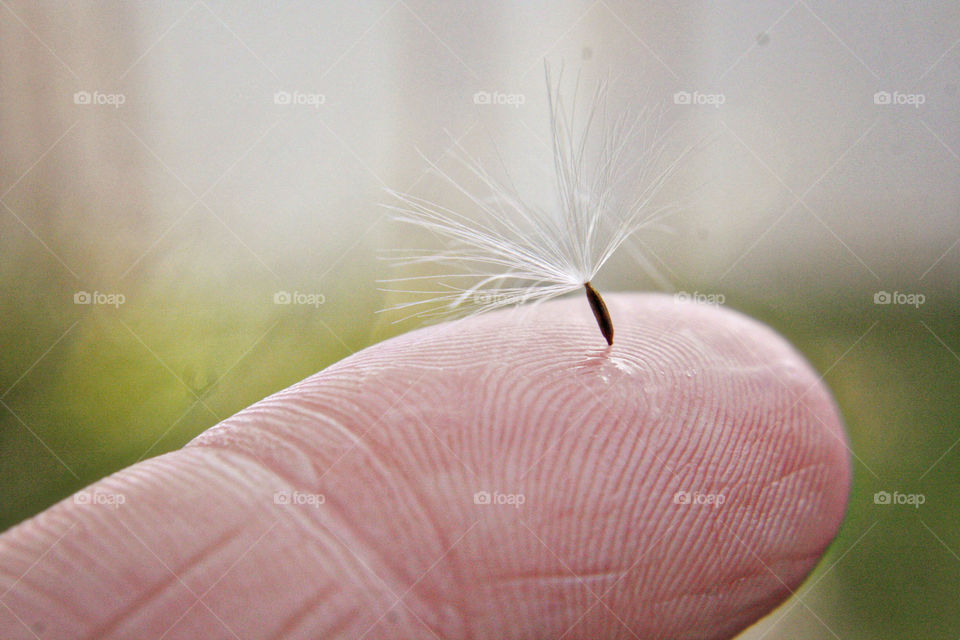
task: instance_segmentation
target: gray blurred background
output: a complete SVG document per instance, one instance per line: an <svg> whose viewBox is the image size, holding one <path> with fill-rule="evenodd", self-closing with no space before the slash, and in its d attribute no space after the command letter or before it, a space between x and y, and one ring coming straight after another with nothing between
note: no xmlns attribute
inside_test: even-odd
<svg viewBox="0 0 960 640"><path fill-rule="evenodd" d="M584 86L609 77L614 110L664 104L673 144L706 142L683 166L665 195L685 203L666 233L643 235L638 246L663 277L650 278L630 255L619 256L596 283L604 290L660 289L721 300L776 327L804 352L834 391L849 427L855 476L849 516L827 558L797 594L743 638L956 638L960 633L960 495L960 326L957 321L960 262L960 95L960 4L749 2L738 3L502 2L231 3L207 2L0 2L0 529L7 528L110 472L180 446L224 417L366 346L418 325L375 312L401 300L379 290L375 280L392 275L380 252L421 242L389 221L384 186L444 202L450 190L426 171L428 160L455 171L448 151L455 140L479 159L500 157L532 199L549 198L551 174L543 60L582 74ZM896 504L897 496L923 496L921 505Z"/></svg>

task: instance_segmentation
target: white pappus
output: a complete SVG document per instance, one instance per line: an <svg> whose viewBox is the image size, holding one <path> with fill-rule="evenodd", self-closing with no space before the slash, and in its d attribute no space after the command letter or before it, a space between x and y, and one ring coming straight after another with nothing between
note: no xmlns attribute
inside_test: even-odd
<svg viewBox="0 0 960 640"><path fill-rule="evenodd" d="M451 153L482 186L484 194L469 190L431 161L430 168L476 206L472 216L410 194L389 191L399 204L384 205L393 211L395 220L428 230L448 244L445 250L409 252L391 260L400 265L430 265L442 267L440 273L395 278L379 281L388 285L387 291L419 294L419 299L390 306L408 312L405 318L473 314L525 302L538 302L583 289L605 340L612 346L614 325L602 298L590 281L630 237L678 210L678 204L654 205L654 199L691 148L687 148L665 164L663 137L656 134L662 110L653 107L611 118L606 109L606 82L598 83L586 112L577 114L575 95L568 108L547 67L546 74L557 201L551 208L530 204L512 185L497 180L456 142ZM425 291L396 287L422 280L436 285Z"/></svg>

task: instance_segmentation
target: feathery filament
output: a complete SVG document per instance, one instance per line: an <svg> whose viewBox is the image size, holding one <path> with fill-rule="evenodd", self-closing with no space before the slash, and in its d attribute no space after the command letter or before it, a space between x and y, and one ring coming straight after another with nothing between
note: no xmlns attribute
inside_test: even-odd
<svg viewBox="0 0 960 640"><path fill-rule="evenodd" d="M514 188L495 179L456 142L451 150L455 158L486 191L482 196L466 188L435 163L428 161L431 170L467 199L482 214L474 218L414 195L389 191L399 204L388 205L396 220L428 230L449 244L447 250L412 253L393 259L398 265L431 265L444 267L444 273L402 277L381 281L395 287L400 283L428 282L437 285L429 291L389 288L385 290L427 296L389 307L409 312L404 318L473 314L511 305L547 300L583 288L606 343L613 345L613 324L605 303L591 282L615 252L640 229L648 228L679 209L675 204L656 206L652 203L690 148L663 167L664 143L653 134L660 117L660 109L646 109L635 115L624 113L609 123L603 82L599 82L579 130L575 130L575 101L566 109L557 82L556 89L546 69L557 205L549 210L526 201ZM594 158L588 157L592 142L598 143Z"/></svg>

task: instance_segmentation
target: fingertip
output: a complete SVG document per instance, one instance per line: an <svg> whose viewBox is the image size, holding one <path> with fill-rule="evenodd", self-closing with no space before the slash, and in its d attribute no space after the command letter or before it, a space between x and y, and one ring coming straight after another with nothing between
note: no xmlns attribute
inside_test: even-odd
<svg viewBox="0 0 960 640"><path fill-rule="evenodd" d="M563 633L584 611L561 602L589 600L591 591L610 589L610 610L599 606L575 624L581 636L620 627L619 617L636 633L677 634L696 628L705 637L722 637L753 622L790 594L810 571L836 533L845 511L850 481L849 453L842 422L832 397L811 366L782 336L755 320L726 308L683 302L664 295L622 294L605 296L618 338L607 347L583 298L573 298L420 329L367 349L302 383L274 404L344 426L329 430L308 419L274 423L282 441L298 441L298 452L314 462L316 474L348 477L361 484L394 483L431 513L445 514L438 527L453 539L479 516L471 537L517 540L515 545L474 546L467 541L453 555L467 566L473 584L496 586L471 614L508 607L538 619L546 633ZM469 499L475 491L525 495L522 510L476 511ZM398 523L409 519L408 506L354 503L355 520L386 518ZM526 587L504 578L513 575L543 576L534 600ZM604 575L599 587L578 585L578 575ZM352 448L350 425L362 424L362 447ZM403 541L392 538L381 543L403 546Z"/></svg>

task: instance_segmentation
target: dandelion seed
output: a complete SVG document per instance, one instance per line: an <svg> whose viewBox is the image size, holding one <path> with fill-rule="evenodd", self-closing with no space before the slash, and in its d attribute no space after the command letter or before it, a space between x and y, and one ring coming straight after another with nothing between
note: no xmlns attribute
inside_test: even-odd
<svg viewBox="0 0 960 640"><path fill-rule="evenodd" d="M470 216L410 194L389 191L399 204L387 205L396 220L428 230L449 244L446 250L408 253L392 260L400 266L422 265L443 267L443 273L401 277L380 281L392 287L383 290L426 296L422 299L396 304L387 310L404 310L409 314L401 319L473 314L524 302L538 303L582 288L605 341L612 346L614 331L612 319L603 299L591 282L616 251L639 230L653 227L680 208L675 204L655 205L653 201L691 148L685 150L672 161L664 164L666 144L656 134L662 112L656 108L610 118L605 105L606 83L598 83L588 108L578 121L575 98L568 109L547 68L546 73L556 188L554 207L541 207L525 200L510 183L499 182L455 141L450 153L485 190L482 195L464 186L433 162L427 161L430 168L476 207L478 215ZM427 291L396 287L403 283L410 286L419 281L436 285Z"/></svg>
<svg viewBox="0 0 960 640"><path fill-rule="evenodd" d="M610 346L613 342L613 328L612 321L605 303L600 295L591 284L589 281L584 284L588 301L603 336Z"/></svg>

